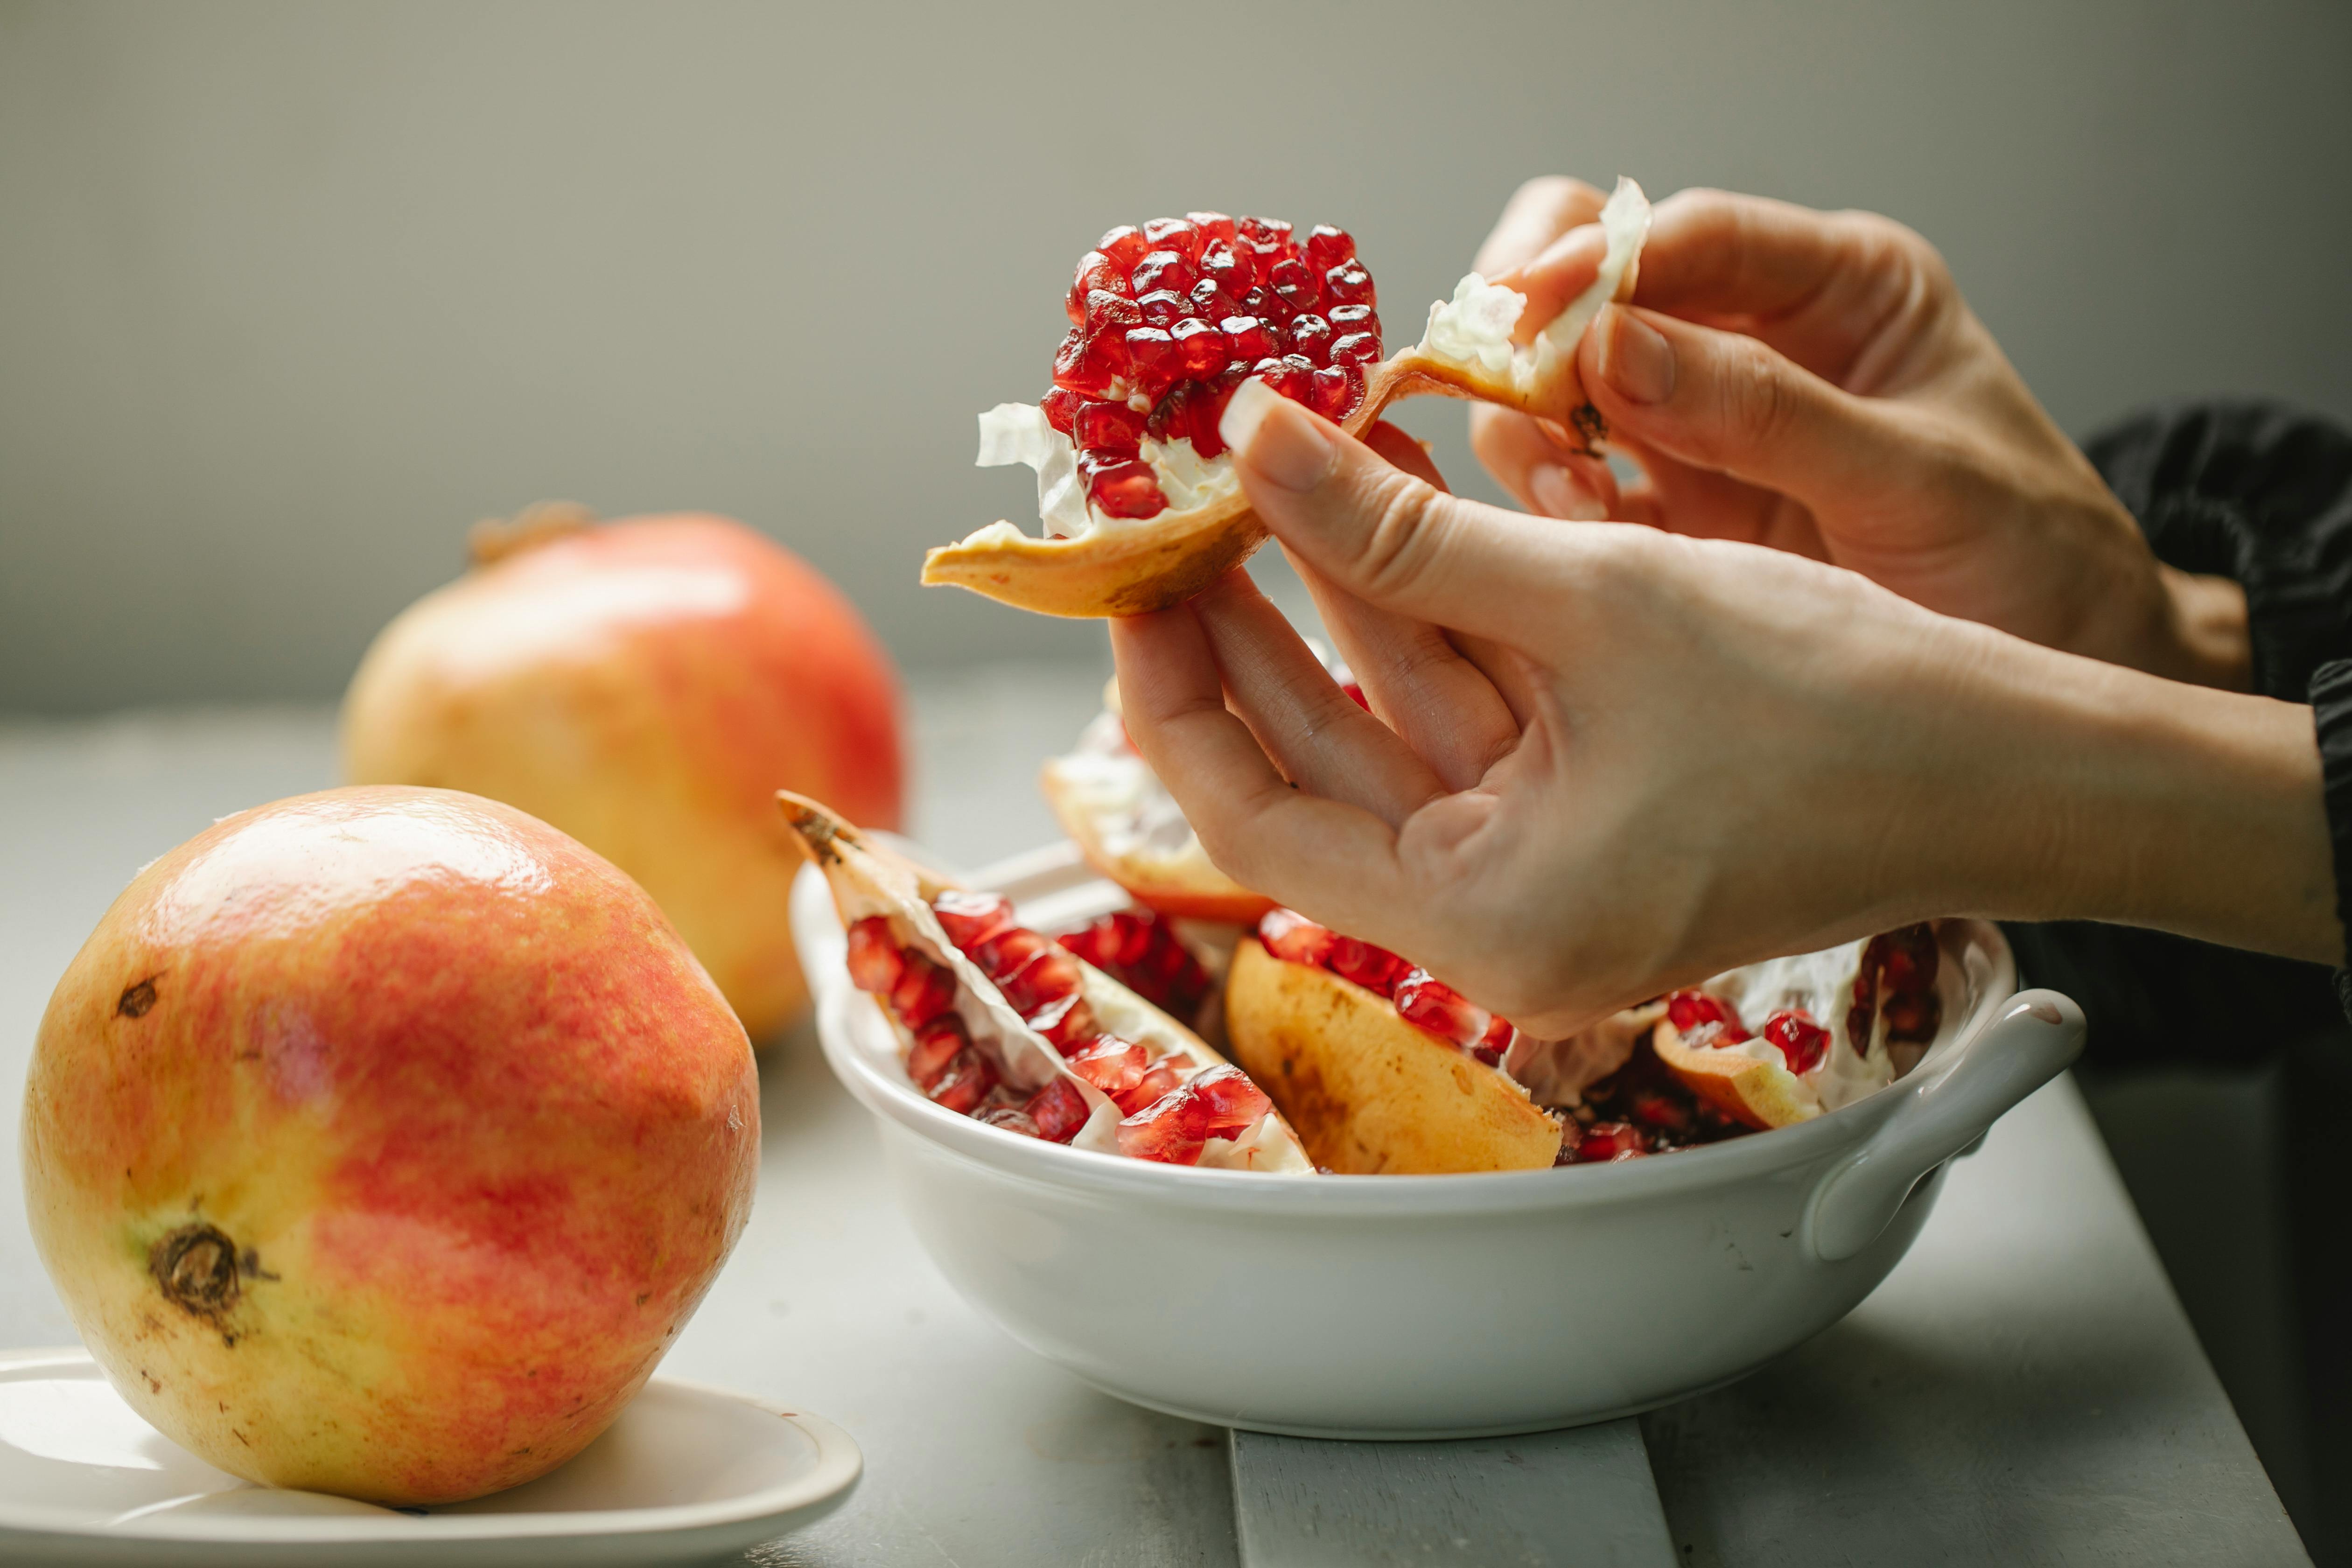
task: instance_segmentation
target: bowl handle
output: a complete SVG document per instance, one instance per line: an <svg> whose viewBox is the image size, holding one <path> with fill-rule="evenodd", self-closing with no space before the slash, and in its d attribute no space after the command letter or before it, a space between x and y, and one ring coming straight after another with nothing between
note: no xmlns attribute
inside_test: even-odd
<svg viewBox="0 0 2352 1568"><path fill-rule="evenodd" d="M1916 1086L1864 1145L1832 1167L1814 1191L1803 1226L1806 1248L1817 1261L1837 1262L1859 1254L1885 1230L1920 1180L1981 1136L1990 1123L2067 1068L2081 1051L2087 1029L2082 1011L2071 999L2049 990L2028 990L2011 998L1949 1069Z"/></svg>

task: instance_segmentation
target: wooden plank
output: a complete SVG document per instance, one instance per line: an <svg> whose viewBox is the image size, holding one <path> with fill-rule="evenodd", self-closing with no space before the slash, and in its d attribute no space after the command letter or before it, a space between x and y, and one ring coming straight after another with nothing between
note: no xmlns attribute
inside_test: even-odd
<svg viewBox="0 0 2352 1568"><path fill-rule="evenodd" d="M1389 1564L1473 1563L1480 1568L1664 1568L1675 1557L1637 1421L1629 1420L1526 1436L1442 1442L1349 1443L1234 1432L1231 1450L1236 1528L1243 1568L1381 1568Z"/></svg>

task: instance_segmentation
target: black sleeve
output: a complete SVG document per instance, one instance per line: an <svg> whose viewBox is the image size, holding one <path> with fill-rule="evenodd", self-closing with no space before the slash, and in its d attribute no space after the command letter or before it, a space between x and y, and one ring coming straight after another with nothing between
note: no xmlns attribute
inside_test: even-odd
<svg viewBox="0 0 2352 1568"><path fill-rule="evenodd" d="M2231 577L2246 588L2255 690L2314 706L2342 910L2352 885L2352 431L2317 416L2260 401L2207 401L2165 405L2134 416L2086 444L2092 461L2140 524L2158 559L2184 571ZM2294 1037L2343 1024L2352 1010L2352 973L2133 928L2062 922L2007 928L2029 979L2074 994L2093 1021L2091 1055L2114 1066L2168 1059L2218 1066L2258 1062Z"/></svg>

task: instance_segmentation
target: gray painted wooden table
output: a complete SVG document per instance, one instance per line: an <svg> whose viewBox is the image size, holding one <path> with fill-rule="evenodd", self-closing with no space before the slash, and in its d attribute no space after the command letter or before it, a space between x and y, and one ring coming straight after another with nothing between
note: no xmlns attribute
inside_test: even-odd
<svg viewBox="0 0 2352 1568"><path fill-rule="evenodd" d="M1953 1173L1926 1234L1888 1281L1847 1321L1742 1384L1642 1418L1578 1432L1457 1444L1340 1445L1223 1433L1121 1405L1029 1356L961 1303L924 1258L883 1184L875 1134L802 1036L782 1040L764 1060L762 1184L750 1232L666 1369L798 1403L845 1425L866 1450L867 1477L848 1506L810 1531L751 1553L768 1564L1229 1564L1280 1568L1352 1564L2291 1563L2307 1561L2189 1328L2071 1084L2061 1080L2012 1114ZM15 1110L32 1037L51 984L137 866L229 811L333 782L331 715L294 710L173 714L74 724L0 723L0 1347L68 1342L72 1334L33 1256L21 1215ZM945 855L973 864L1045 841L1054 830L1030 784L1038 759L1070 738L1095 704L1099 671L982 669L917 686L919 833Z"/></svg>

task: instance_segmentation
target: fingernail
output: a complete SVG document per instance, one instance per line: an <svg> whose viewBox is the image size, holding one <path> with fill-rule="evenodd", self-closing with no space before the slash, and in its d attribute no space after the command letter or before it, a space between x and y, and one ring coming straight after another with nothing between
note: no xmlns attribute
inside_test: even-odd
<svg viewBox="0 0 2352 1568"><path fill-rule="evenodd" d="M1229 448L1261 478L1283 489L1302 492L1311 490L1328 476L1336 461L1337 447L1326 433L1304 409L1277 394L1264 382L1254 377L1243 382L1235 390L1219 424L1219 435Z"/></svg>
<svg viewBox="0 0 2352 1568"><path fill-rule="evenodd" d="M1677 374L1674 351L1665 338L1629 310L1613 307L1609 310L1610 329L1603 340L1600 369L1607 384L1627 400L1644 405L1662 403L1674 395Z"/></svg>
<svg viewBox="0 0 2352 1568"><path fill-rule="evenodd" d="M1578 483L1570 471L1563 466L1538 463L1530 469L1528 479L1528 492L1538 510L1549 517L1571 521L1602 521L1605 517L1605 509Z"/></svg>

